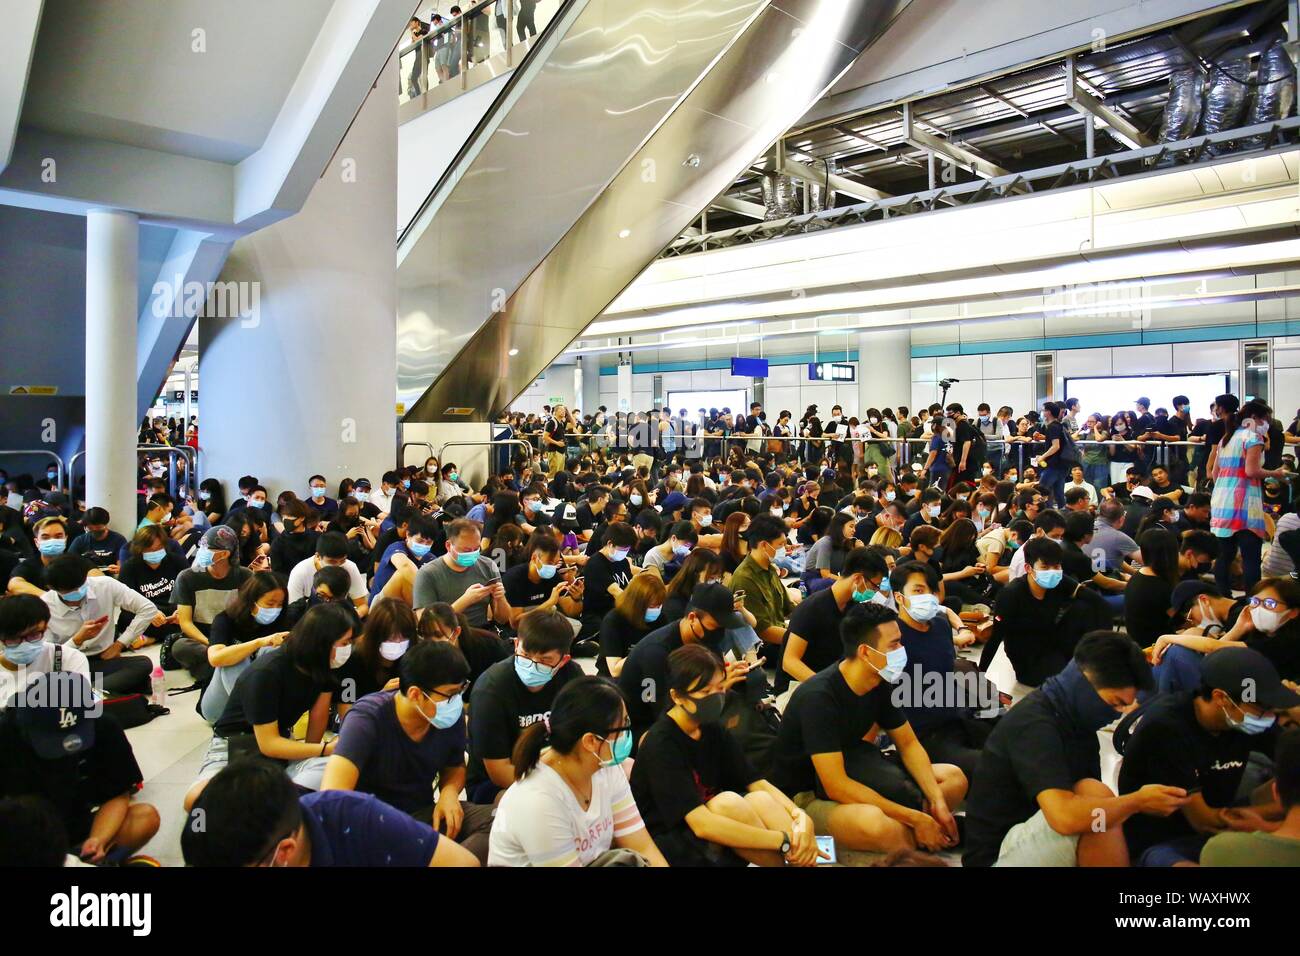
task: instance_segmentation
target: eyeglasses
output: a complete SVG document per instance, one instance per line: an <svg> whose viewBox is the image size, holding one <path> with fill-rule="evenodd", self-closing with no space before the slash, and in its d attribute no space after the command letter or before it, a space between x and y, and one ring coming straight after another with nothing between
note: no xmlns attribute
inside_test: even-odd
<svg viewBox="0 0 1300 956"><path fill-rule="evenodd" d="M6 637L0 642L6 647L18 647L25 643L35 643L44 639L45 633L43 629L35 633L23 634L11 637Z"/></svg>
<svg viewBox="0 0 1300 956"><path fill-rule="evenodd" d="M436 690L426 691L421 687L421 693L431 700L451 700L458 696L462 696L469 686L469 681L462 681L454 693L449 695Z"/></svg>
<svg viewBox="0 0 1300 956"><path fill-rule="evenodd" d="M571 657L567 654L562 657L560 661L553 665L549 665L543 662L530 658L521 648L521 652L516 653L516 656L525 660L541 673L553 674L566 664Z"/></svg>
<svg viewBox="0 0 1300 956"><path fill-rule="evenodd" d="M1287 606L1282 602L1274 598L1261 598L1257 596L1250 598L1249 605L1253 609L1261 606L1270 611L1280 610L1287 611Z"/></svg>

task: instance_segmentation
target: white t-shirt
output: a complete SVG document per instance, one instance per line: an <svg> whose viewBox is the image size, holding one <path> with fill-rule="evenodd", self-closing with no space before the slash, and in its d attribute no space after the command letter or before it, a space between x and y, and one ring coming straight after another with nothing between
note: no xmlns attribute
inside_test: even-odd
<svg viewBox="0 0 1300 956"><path fill-rule="evenodd" d="M315 557L309 557L295 565L288 578L288 602L311 596L311 583L316 571ZM341 566L348 572L351 582L348 596L353 599L366 597L368 593L364 579L354 562L349 559Z"/></svg>
<svg viewBox="0 0 1300 956"><path fill-rule="evenodd" d="M1022 544L1013 554L1009 564L1009 580L1014 580L1018 578L1023 577L1026 573L1024 553L1024 548Z"/></svg>
<svg viewBox="0 0 1300 956"><path fill-rule="evenodd" d="M623 837L645 828L623 769L617 766L600 768L592 777L592 797L589 809L584 811L567 783L555 770L540 760L535 769L507 790L498 807L491 830L488 866L586 866L610 848L614 837Z"/></svg>
<svg viewBox="0 0 1300 956"><path fill-rule="evenodd" d="M12 671L0 664L0 710L4 709L18 690L52 669L54 645L46 641L43 655L26 667L19 666L16 671ZM88 681L92 680L86 655L69 643L62 645L61 672L81 674Z"/></svg>
<svg viewBox="0 0 1300 956"><path fill-rule="evenodd" d="M1088 492L1092 504L1096 505L1100 503L1098 492L1093 485L1087 482L1083 482L1077 484L1071 481L1066 483L1063 487L1066 492L1074 488L1082 488Z"/></svg>

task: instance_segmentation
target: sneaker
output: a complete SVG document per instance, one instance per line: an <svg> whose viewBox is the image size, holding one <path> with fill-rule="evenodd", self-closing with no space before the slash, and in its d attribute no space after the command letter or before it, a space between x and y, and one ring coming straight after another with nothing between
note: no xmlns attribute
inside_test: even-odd
<svg viewBox="0 0 1300 956"><path fill-rule="evenodd" d="M598 642L593 640L583 640L575 643L571 649L571 657L576 658L595 658L599 656L600 652L600 646Z"/></svg>

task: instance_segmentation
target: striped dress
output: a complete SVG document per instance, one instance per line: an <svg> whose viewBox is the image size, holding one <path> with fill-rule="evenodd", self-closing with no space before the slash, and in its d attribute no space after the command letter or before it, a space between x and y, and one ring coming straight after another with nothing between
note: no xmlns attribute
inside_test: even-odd
<svg viewBox="0 0 1300 956"><path fill-rule="evenodd" d="M1238 428L1225 446L1219 449L1211 506L1211 532L1219 537L1230 537L1240 531L1249 531L1267 539L1267 533L1261 493L1261 482L1247 477L1245 468L1247 449L1265 444L1264 440L1248 428Z"/></svg>

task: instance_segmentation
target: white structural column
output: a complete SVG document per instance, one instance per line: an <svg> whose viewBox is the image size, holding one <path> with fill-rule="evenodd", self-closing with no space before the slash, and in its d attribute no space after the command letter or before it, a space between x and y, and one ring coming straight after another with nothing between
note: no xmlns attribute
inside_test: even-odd
<svg viewBox="0 0 1300 956"><path fill-rule="evenodd" d="M377 486L383 472L394 467L397 453L396 378L396 265L395 252L397 141L396 100L386 74L362 107L352 127L299 213L236 242L221 276L227 295L209 295L207 311L199 320L200 362L199 430L201 476L221 480L229 498L240 475L255 475L274 497L286 488L305 497L309 475L324 474L332 497L341 477L368 478ZM423 462L424 450L411 450Z"/></svg>
<svg viewBox="0 0 1300 956"><path fill-rule="evenodd" d="M869 331L861 333L858 338L858 390L860 415L869 407L883 408L910 404L911 386L911 331L901 330Z"/></svg>
<svg viewBox="0 0 1300 956"><path fill-rule="evenodd" d="M134 213L106 210L87 213L85 387L86 501L110 511L112 528L129 536L136 525L136 358L139 251L139 220Z"/></svg>

